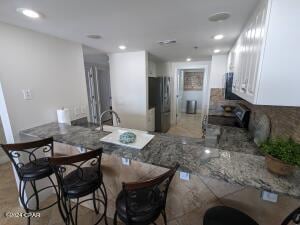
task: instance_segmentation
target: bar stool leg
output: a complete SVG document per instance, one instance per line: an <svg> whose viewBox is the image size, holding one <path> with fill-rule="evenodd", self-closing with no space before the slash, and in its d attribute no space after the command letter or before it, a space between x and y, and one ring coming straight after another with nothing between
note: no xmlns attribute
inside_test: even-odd
<svg viewBox="0 0 300 225"><path fill-rule="evenodd" d="M98 213L99 215L99 211L96 204L96 197L95 192L97 191L94 191L93 194L93 203L94 209L97 215Z"/></svg>
<svg viewBox="0 0 300 225"><path fill-rule="evenodd" d="M71 200L67 198L68 204L68 215L69 221L70 221L72 225L75 225L74 219L72 213L72 211Z"/></svg>
<svg viewBox="0 0 300 225"><path fill-rule="evenodd" d="M57 198L57 202L59 211L62 218L64 222L66 221L66 217L62 209L61 203L60 192L56 187L55 183L54 182L50 176L48 177L55 191Z"/></svg>
<svg viewBox="0 0 300 225"><path fill-rule="evenodd" d="M79 198L77 198L76 204L75 217L75 225L78 225L78 212L79 202ZM72 214L72 209L71 212Z"/></svg>
<svg viewBox="0 0 300 225"><path fill-rule="evenodd" d="M20 180L19 183L19 198L22 205L26 213L29 213L29 211L26 204L24 199L25 193L25 189L27 182L25 181ZM27 217L27 225L30 225L31 222L30 217Z"/></svg>
<svg viewBox="0 0 300 225"><path fill-rule="evenodd" d="M107 219L107 214L106 216L107 212L107 193L106 188L104 184L105 183L102 183L100 187L99 188L104 198L104 215L105 225L106 225L108 224ZM101 186L103 186L103 190L102 191L102 187Z"/></svg>
<svg viewBox="0 0 300 225"><path fill-rule="evenodd" d="M114 216L113 225L117 225L117 212L115 212Z"/></svg>
<svg viewBox="0 0 300 225"><path fill-rule="evenodd" d="M101 199L97 199L101 202L98 204L102 205L100 204L102 203L104 207L104 211L103 214L95 224L95 225L99 223L103 218L104 216L104 219L105 225L108 225L107 218L107 194L106 189L104 183L102 183L99 187L100 190L103 198L103 202ZM94 207L97 214L98 214L97 211L99 212L98 208L96 211L96 208L95 203L94 203ZM96 202L94 201L98 198L94 198L94 194L93 197L93 201ZM103 186L103 190L102 188L101 186ZM99 208L100 210L100 205Z"/></svg>
<svg viewBox="0 0 300 225"><path fill-rule="evenodd" d="M36 210L39 210L39 197L38 192L36 186L36 182L34 181L30 181L32 187L34 192L36 203Z"/></svg>
<svg viewBox="0 0 300 225"><path fill-rule="evenodd" d="M167 225L167 220L165 210L163 208L162 212L163 220L164 220L164 224Z"/></svg>

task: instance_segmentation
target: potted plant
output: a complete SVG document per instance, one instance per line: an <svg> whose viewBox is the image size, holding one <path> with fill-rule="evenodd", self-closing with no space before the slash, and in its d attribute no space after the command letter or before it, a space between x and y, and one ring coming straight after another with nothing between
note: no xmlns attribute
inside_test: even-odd
<svg viewBox="0 0 300 225"><path fill-rule="evenodd" d="M300 166L300 144L297 143L291 139L287 139L278 138L274 139L270 139L265 142L260 146L261 150L265 153L265 160L267 168L269 171L278 175L290 175L294 170L296 166Z"/></svg>

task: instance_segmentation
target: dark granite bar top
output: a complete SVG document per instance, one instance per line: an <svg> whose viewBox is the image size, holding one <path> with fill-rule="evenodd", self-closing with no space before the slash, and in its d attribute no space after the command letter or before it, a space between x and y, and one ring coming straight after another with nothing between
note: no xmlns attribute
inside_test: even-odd
<svg viewBox="0 0 300 225"><path fill-rule="evenodd" d="M165 167L169 167L176 162L180 162L180 171L187 171L193 174L201 176L208 176L212 178L221 179L231 183L235 183L284 194L300 198L300 170L298 169L292 176L284 178L272 174L267 171L264 164L264 157L257 155L249 154L206 147L202 139L187 138L158 133L154 133L155 137L142 150L138 150L122 146L104 143L100 143L100 139L109 133L94 130L96 129L54 123L50 123L41 126L22 131L21 136L27 135L31 138L44 138L52 136L56 142L65 143L71 145L83 147L92 150L102 147L105 154L112 154L146 163Z"/></svg>

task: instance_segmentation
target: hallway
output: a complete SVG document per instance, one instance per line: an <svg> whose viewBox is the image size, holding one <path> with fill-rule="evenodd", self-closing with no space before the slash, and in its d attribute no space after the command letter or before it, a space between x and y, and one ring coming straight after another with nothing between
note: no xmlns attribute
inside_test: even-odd
<svg viewBox="0 0 300 225"><path fill-rule="evenodd" d="M178 122L175 126L172 126L168 132L170 134L178 136L182 136L196 138L202 138L202 116L200 113L194 114L190 114L182 113L180 118Z"/></svg>

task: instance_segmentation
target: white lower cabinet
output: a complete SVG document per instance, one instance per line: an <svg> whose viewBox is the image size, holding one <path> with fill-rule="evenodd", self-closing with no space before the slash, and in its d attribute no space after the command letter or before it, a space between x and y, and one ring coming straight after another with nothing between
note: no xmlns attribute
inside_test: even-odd
<svg viewBox="0 0 300 225"><path fill-rule="evenodd" d="M239 96L253 104L262 105L295 106L300 106L300 98L294 96L300 96L300 72L298 68L300 63L299 57L300 47L298 43L300 39L300 29L296 28L300 25L295 21L300 21L300 1L296 0L262 0L254 12L234 46L230 52L228 66L229 71L234 72L233 92Z"/></svg>

